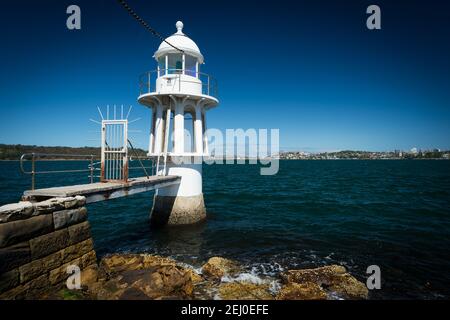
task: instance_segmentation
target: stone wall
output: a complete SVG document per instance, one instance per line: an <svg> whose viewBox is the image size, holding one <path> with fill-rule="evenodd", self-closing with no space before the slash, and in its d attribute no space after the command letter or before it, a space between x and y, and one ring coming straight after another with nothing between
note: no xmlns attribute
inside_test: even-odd
<svg viewBox="0 0 450 320"><path fill-rule="evenodd" d="M45 201L33 203L26 201L7 205L0 207L0 299L34 299L40 297L51 288L61 285L71 275L66 272L69 265L76 265L82 270L91 267L96 267L97 263L86 210L84 197L78 196L63 198L53 198Z"/></svg>

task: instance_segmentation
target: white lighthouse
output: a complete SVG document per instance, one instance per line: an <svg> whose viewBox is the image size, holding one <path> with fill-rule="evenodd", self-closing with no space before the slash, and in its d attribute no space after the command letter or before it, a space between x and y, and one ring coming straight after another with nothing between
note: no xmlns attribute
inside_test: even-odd
<svg viewBox="0 0 450 320"><path fill-rule="evenodd" d="M181 225L195 223L204 219L206 214L202 190L202 158L208 155L207 137L205 133L206 127L206 111L218 105L216 81L208 75L201 72L201 67L204 63L204 58L195 42L183 33L183 23L179 20L176 24L177 32L161 43L154 55L157 62L157 69L143 74L140 79L140 94L138 98L138 102L152 109L151 129L149 141L149 156L157 160L157 175L173 175L182 177L180 184L158 189L155 194L151 217L151 223L158 224Z"/></svg>

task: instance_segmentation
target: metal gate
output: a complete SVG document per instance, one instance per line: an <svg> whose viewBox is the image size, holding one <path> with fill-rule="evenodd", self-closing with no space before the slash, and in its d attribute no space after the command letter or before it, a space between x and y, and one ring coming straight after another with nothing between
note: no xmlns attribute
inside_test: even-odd
<svg viewBox="0 0 450 320"><path fill-rule="evenodd" d="M101 156L101 182L114 181L128 181L128 133L128 120L102 120L102 133Z"/></svg>

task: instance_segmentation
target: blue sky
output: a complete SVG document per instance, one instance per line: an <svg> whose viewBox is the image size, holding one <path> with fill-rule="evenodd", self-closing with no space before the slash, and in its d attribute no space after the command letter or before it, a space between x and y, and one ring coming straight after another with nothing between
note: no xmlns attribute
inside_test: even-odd
<svg viewBox="0 0 450 320"><path fill-rule="evenodd" d="M280 128L280 149L314 151L348 149L381 150L420 148L450 149L450 27L450 4L440 1L235 1L175 1L165 2L128 0L129 4L152 26L166 37L176 31L174 24L178 19L184 22L184 32L199 45L206 62L202 70L218 79L220 106L207 114L209 128ZM0 14L1 39L0 110L1 119L0 142L43 145L99 146L98 126L88 120L98 117L96 107L116 104L133 105L132 119L142 117L130 129L142 131L131 134L136 146L146 147L150 122L150 111L137 103L139 74L157 68L152 56L160 42L130 17L116 1L16 1L3 4ZM71 4L79 4L82 14L82 30L69 32L66 27L66 7ZM382 14L382 30L370 31L366 28L366 7L371 4L379 4Z"/></svg>

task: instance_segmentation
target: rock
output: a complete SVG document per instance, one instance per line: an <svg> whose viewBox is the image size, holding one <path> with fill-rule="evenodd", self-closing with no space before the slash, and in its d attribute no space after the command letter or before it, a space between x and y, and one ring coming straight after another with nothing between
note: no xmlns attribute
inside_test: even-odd
<svg viewBox="0 0 450 320"><path fill-rule="evenodd" d="M42 296L46 294L51 286L48 275L44 274L44 275L38 277L25 284L28 288L26 294L26 298L34 300L38 299L42 299Z"/></svg>
<svg viewBox="0 0 450 320"><path fill-rule="evenodd" d="M67 271L70 266L76 266L83 270L89 266L96 264L96 255L94 249L78 258L73 260L58 267L50 271L48 277L52 285L56 285L60 284L68 279L70 275Z"/></svg>
<svg viewBox="0 0 450 320"><path fill-rule="evenodd" d="M327 289L331 291L336 293L340 296L344 297L344 298L353 300L364 299L368 299L368 290L365 284L364 284L349 274L345 274L340 277Z"/></svg>
<svg viewBox="0 0 450 320"><path fill-rule="evenodd" d="M19 281L19 270L15 269L2 274L0 274L0 293L2 293L17 286L20 282Z"/></svg>
<svg viewBox="0 0 450 320"><path fill-rule="evenodd" d="M84 206L86 203L86 198L83 196L78 195L76 196L75 197L76 201L77 199L77 206L80 207Z"/></svg>
<svg viewBox="0 0 450 320"><path fill-rule="evenodd" d="M35 212L36 215L50 213L56 210L61 210L65 208L64 204L64 200L62 200L66 198L54 198L43 201L34 203L33 205Z"/></svg>
<svg viewBox="0 0 450 320"><path fill-rule="evenodd" d="M96 265L92 265L87 267L81 272L81 284L84 288L85 286L89 288L92 284L97 282L98 278L98 266Z"/></svg>
<svg viewBox="0 0 450 320"><path fill-rule="evenodd" d="M30 299L32 300L43 299L51 286L49 279L47 275L43 275L24 284L15 287L10 290L0 294L0 300L17 300Z"/></svg>
<svg viewBox="0 0 450 320"><path fill-rule="evenodd" d="M97 296L103 299L180 299L191 298L193 291L193 283L198 282L204 279L193 270L178 266L175 260L155 255L143 254L115 254L104 257L101 261L99 276L105 279L104 284L94 284L92 291Z"/></svg>
<svg viewBox="0 0 450 320"><path fill-rule="evenodd" d="M276 297L277 300L323 300L327 299L327 293L318 285L314 283L310 282L299 284L295 283L291 283L283 287L278 293Z"/></svg>
<svg viewBox="0 0 450 320"><path fill-rule="evenodd" d="M140 272L138 281L133 282L132 287L133 287L142 291L150 298L154 299L158 298L169 297L186 298L192 296L193 287L190 274L183 268L178 266L161 266L151 271L146 270L134 271L135 273ZM124 274L125 282L128 276Z"/></svg>
<svg viewBox="0 0 450 320"><path fill-rule="evenodd" d="M70 275L70 274L67 273L68 268L73 265L76 266L80 267L80 269L82 269L81 264L81 258L78 258L74 260L60 266L50 271L47 277L48 277L49 280L51 285L57 285L62 283L66 281Z"/></svg>
<svg viewBox="0 0 450 320"><path fill-rule="evenodd" d="M327 266L313 269L295 270L290 270L281 275L283 282L288 284L295 283L303 284L306 283L313 283L320 286L328 293L335 293L340 297L347 299L367 299L368 295L368 290L365 285L349 274L344 267L336 265Z"/></svg>
<svg viewBox="0 0 450 320"><path fill-rule="evenodd" d="M121 277L117 277L104 282L98 282L93 284L88 288L92 296L99 300L118 300L120 296L121 296L129 286L125 283L121 283Z"/></svg>
<svg viewBox="0 0 450 320"><path fill-rule="evenodd" d="M103 289L105 282L104 280L97 279L99 280L96 282L94 282L88 285L87 292L90 296L92 300L98 299L98 296L101 290L103 290Z"/></svg>
<svg viewBox="0 0 450 320"><path fill-rule="evenodd" d="M47 213L59 210L70 209L83 206L86 202L86 198L82 196L78 196L74 197L65 197L53 198L43 201L35 203L33 205L36 214Z"/></svg>
<svg viewBox="0 0 450 320"><path fill-rule="evenodd" d="M68 199L67 197L63 203L65 208L66 209L70 209L75 207L78 206L78 199L77 199L74 197L68 197Z"/></svg>
<svg viewBox="0 0 450 320"><path fill-rule="evenodd" d="M187 271L190 277L192 282L194 285L204 281L203 277L194 270L190 269L187 270Z"/></svg>
<svg viewBox="0 0 450 320"><path fill-rule="evenodd" d="M87 210L84 206L80 208L70 209L58 211L53 212L53 216L54 224L55 229L59 229L73 225L85 221L87 218Z"/></svg>
<svg viewBox="0 0 450 320"><path fill-rule="evenodd" d="M269 284L256 284L248 282L230 282L219 285L219 294L222 299L227 300L272 300L273 296L269 292Z"/></svg>
<svg viewBox="0 0 450 320"><path fill-rule="evenodd" d="M27 241L21 243L4 248L0 248L0 274L25 264L31 261L31 255L30 251L29 242Z"/></svg>
<svg viewBox="0 0 450 320"><path fill-rule="evenodd" d="M101 260L100 265L101 269L108 275L128 270L128 271L133 270L139 270L144 268L144 260L143 256L136 254L116 254L112 255L106 256Z"/></svg>
<svg viewBox="0 0 450 320"><path fill-rule="evenodd" d="M335 277L346 273L345 267L336 265L326 266L317 268L309 269L294 270L290 270L280 275L285 283L297 282L295 283L312 282L320 284L328 283Z"/></svg>
<svg viewBox="0 0 450 320"><path fill-rule="evenodd" d="M53 231L53 218L51 214L46 214L44 215L36 216L23 220L18 220L4 223L0 223L0 248L8 246L22 242L33 238Z"/></svg>
<svg viewBox="0 0 450 320"><path fill-rule="evenodd" d="M22 201L18 203L8 204L0 207L0 223L2 223L17 220L25 219L31 216L34 210L32 203L27 201Z"/></svg>
<svg viewBox="0 0 450 320"><path fill-rule="evenodd" d="M67 247L62 250L62 255L63 263L65 263L73 260L93 250L94 250L93 242L92 237L88 239L73 245Z"/></svg>
<svg viewBox="0 0 450 320"><path fill-rule="evenodd" d="M226 275L227 275L239 272L239 266L233 261L220 257L212 257L203 265L202 269L202 273L207 277L219 279Z"/></svg>
<svg viewBox="0 0 450 320"><path fill-rule="evenodd" d="M219 287L222 283L216 281L212 279L209 279L203 278L203 281L199 282L193 283L194 288L193 289L192 299L197 300L210 300L218 298L218 289Z"/></svg>
<svg viewBox="0 0 450 320"><path fill-rule="evenodd" d="M139 289L132 287L128 288L126 288L120 295L118 298L120 300L148 300L150 299L148 295L146 293Z"/></svg>
<svg viewBox="0 0 450 320"><path fill-rule="evenodd" d="M52 270L58 268L62 263L62 255L61 250L57 252L49 255L39 259L34 260L29 263L23 265L19 267L20 274L20 278L21 284L30 281L30 280L47 273Z"/></svg>
<svg viewBox="0 0 450 320"><path fill-rule="evenodd" d="M80 264L81 262L80 268L83 269L91 265L96 264L97 264L97 259L95 250L92 250L82 255L80 259Z"/></svg>
<svg viewBox="0 0 450 320"><path fill-rule="evenodd" d="M192 295L193 287L190 275L183 267L167 265L165 266L153 267L149 269L129 270L123 271L115 277L106 281L93 283L89 288L90 292L99 299L104 299L108 300L115 299L125 300L130 299L165 299L169 298L182 299L188 298Z"/></svg>
<svg viewBox="0 0 450 320"><path fill-rule="evenodd" d="M174 266L178 263L174 260L169 258L163 257L157 255L141 254L112 254L114 255L105 256L100 263L102 268L107 273L116 273L124 271L148 269L153 267L162 266Z"/></svg>
<svg viewBox="0 0 450 320"><path fill-rule="evenodd" d="M60 210L69 209L84 205L86 198L78 196L79 197L63 197L53 198L43 201L32 204L36 213L33 213L37 215L45 213L49 213Z"/></svg>
<svg viewBox="0 0 450 320"><path fill-rule="evenodd" d="M156 255L143 254L139 256L143 257L142 258L143 268L148 268L156 266L166 265L170 265L174 266L178 263L176 261L170 258L163 257Z"/></svg>
<svg viewBox="0 0 450 320"><path fill-rule="evenodd" d="M32 260L41 258L65 248L69 245L69 233L67 229L64 229L56 231L31 239L29 242L30 243L31 255Z"/></svg>
<svg viewBox="0 0 450 320"><path fill-rule="evenodd" d="M69 227L68 226L69 236L69 243L71 244L75 244L84 240L91 238L90 225L88 221L84 221L84 222L73 225Z"/></svg>

